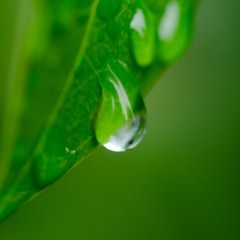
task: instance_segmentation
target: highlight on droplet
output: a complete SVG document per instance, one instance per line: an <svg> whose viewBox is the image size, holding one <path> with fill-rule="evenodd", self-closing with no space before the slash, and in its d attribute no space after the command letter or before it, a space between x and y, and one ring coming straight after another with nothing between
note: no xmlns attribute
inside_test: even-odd
<svg viewBox="0 0 240 240"><path fill-rule="evenodd" d="M148 9L143 3L139 1L134 15L130 23L130 31L131 45L134 58L137 64L141 66L147 66L151 64L154 58L155 38L155 24L152 17L151 13Z"/></svg>
<svg viewBox="0 0 240 240"><path fill-rule="evenodd" d="M167 6L164 14L162 18L159 23L158 30L158 35L159 39L167 41L173 39L178 27L180 16L180 8L179 4L175 1L170 1L170 2Z"/></svg>

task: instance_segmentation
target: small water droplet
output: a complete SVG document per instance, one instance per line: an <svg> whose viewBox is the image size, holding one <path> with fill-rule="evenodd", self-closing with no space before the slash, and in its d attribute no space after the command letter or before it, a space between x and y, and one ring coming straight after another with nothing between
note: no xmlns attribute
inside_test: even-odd
<svg viewBox="0 0 240 240"><path fill-rule="evenodd" d="M145 132L146 124L146 116L144 103L139 90L137 83L126 68L125 64L120 61L111 60L107 63L105 71L100 74L100 82L102 89L102 99L97 118L95 127L96 137L100 144L109 150L119 152L136 147L142 140Z"/></svg>
<svg viewBox="0 0 240 240"><path fill-rule="evenodd" d="M193 14L193 5L192 1L184 1L184 3L179 0L170 0L166 6L163 14L159 21L158 28L158 57L160 61L168 64L174 61L183 53L187 46L189 42L192 30Z"/></svg>
<svg viewBox="0 0 240 240"><path fill-rule="evenodd" d="M133 53L135 59L137 63L141 66L147 66L152 63L154 56L154 47L155 47L154 43L155 39L154 26L155 26L152 15L151 14L147 7L141 2L139 2L135 13L130 23L131 35L131 41Z"/></svg>
<svg viewBox="0 0 240 240"><path fill-rule="evenodd" d="M72 155L76 154L76 150L73 149L72 151L69 147L65 147L65 151L70 154Z"/></svg>

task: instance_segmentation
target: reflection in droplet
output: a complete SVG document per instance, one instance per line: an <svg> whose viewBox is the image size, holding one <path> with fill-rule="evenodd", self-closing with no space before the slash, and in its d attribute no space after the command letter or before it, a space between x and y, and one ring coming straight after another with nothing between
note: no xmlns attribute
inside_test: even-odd
<svg viewBox="0 0 240 240"><path fill-rule="evenodd" d="M131 35L131 43L134 57L137 63L141 66L146 66L152 63L154 55L154 22L152 19L151 13L150 12L145 5L139 3L135 13L130 23Z"/></svg>
<svg viewBox="0 0 240 240"><path fill-rule="evenodd" d="M125 65L120 61L109 61L104 72L100 75L100 82L102 89L102 101L98 113L95 127L96 137L100 144L109 150L119 152L133 148L141 142L145 132L145 114L145 107L136 81L127 70Z"/></svg>
<svg viewBox="0 0 240 240"><path fill-rule="evenodd" d="M144 136L146 127L145 115L144 111L143 113L139 113L134 115L134 117L127 122L124 126L119 129L112 135L110 137L107 142L106 142L102 145L109 150L117 152L121 152L130 149L134 148L140 143Z"/></svg>

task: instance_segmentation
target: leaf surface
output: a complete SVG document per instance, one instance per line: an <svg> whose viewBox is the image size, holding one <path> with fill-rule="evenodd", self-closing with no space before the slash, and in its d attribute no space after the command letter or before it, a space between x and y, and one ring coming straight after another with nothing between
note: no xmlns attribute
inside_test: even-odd
<svg viewBox="0 0 240 240"><path fill-rule="evenodd" d="M156 60L147 67L139 67L134 59L130 43L131 39L129 26L134 15L139 1L132 0L116 1L95 0L83 1L70 0L58 1L36 1L24 0L34 4L27 19L34 18L34 25L29 27L30 31L29 43L30 49L25 51L27 61L23 65L28 69L23 78L15 78L20 93L11 100L7 100L7 102L19 107L19 116L13 120L13 126L17 129L9 137L12 147L12 156L1 156L1 164L0 175L4 177L0 182L4 183L0 190L0 219L4 219L23 202L30 198L55 181L97 147L95 132L95 122L102 95L99 78L106 69L109 59L114 58L125 63L136 80L144 95L167 66ZM148 7L153 10L153 19L161 16L163 8L167 2L166 0L153 1L144 0ZM6 143L1 143L0 148L6 146ZM26 29L23 25L19 29ZM26 79L25 86L22 79ZM1 153L5 152L1 148ZM1 100L1 104L5 101Z"/></svg>

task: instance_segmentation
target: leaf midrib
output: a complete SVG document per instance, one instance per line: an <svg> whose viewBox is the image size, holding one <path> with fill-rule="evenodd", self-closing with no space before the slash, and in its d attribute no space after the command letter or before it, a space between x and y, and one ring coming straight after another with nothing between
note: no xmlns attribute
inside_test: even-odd
<svg viewBox="0 0 240 240"><path fill-rule="evenodd" d="M84 53L86 49L88 44L88 40L91 34L92 26L95 18L99 0L95 0L92 5L90 12L89 19L87 23L86 31L85 31L81 46L80 45L79 53L76 58L76 60L71 72L70 72L64 87L61 94L58 99L56 103L52 113L47 123L46 128L48 128L54 121L66 97L74 79L73 77L74 73L81 64L82 61L84 56ZM36 152L38 152L41 148L44 143L44 137L42 137L38 145L37 144Z"/></svg>

